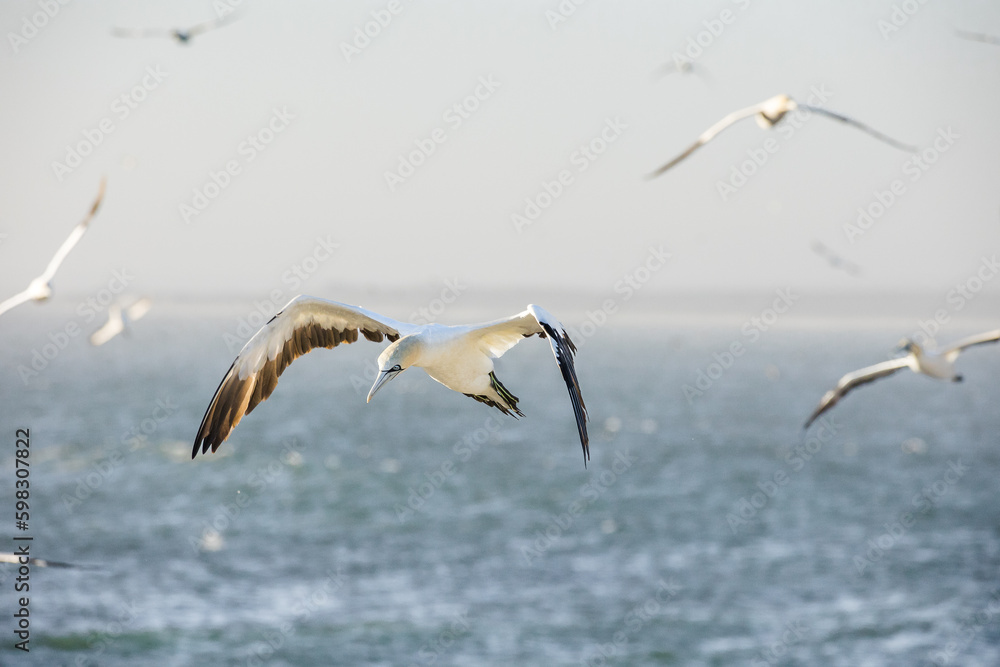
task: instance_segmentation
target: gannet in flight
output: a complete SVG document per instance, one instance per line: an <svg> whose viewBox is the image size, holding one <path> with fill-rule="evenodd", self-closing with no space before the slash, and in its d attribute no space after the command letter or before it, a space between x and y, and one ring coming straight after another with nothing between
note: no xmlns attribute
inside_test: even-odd
<svg viewBox="0 0 1000 667"><path fill-rule="evenodd" d="M231 14L201 23L185 29L129 29L116 27L112 29L112 34L119 37L168 37L176 39L179 43L186 44L196 35L221 27L235 19L234 15Z"/></svg>
<svg viewBox="0 0 1000 667"><path fill-rule="evenodd" d="M659 79L675 73L690 75L702 76L708 79L704 66L685 58L674 57L674 59L662 65L655 70L654 74L654 78Z"/></svg>
<svg viewBox="0 0 1000 667"><path fill-rule="evenodd" d="M780 122L790 111L800 109L821 114L853 126L901 150L913 152L915 148L902 144L887 136L851 118L824 108L798 103L787 95L782 94L746 108L731 113L709 128L699 136L695 143L678 156L649 175L649 178L654 178L662 174L694 152L728 127L745 118L754 116L759 126L767 130Z"/></svg>
<svg viewBox="0 0 1000 667"><path fill-rule="evenodd" d="M818 240L813 242L811 248L817 254L827 260L831 267L842 270L855 277L860 274L860 269L857 264L844 259L830 249Z"/></svg>
<svg viewBox="0 0 1000 667"><path fill-rule="evenodd" d="M147 313L151 306L151 300L147 298L142 298L124 309L115 302L109 308L109 320L90 336L91 345L100 346L107 342L122 332L127 332L132 322L139 320Z"/></svg>
<svg viewBox="0 0 1000 667"><path fill-rule="evenodd" d="M961 30L957 30L956 34L961 37L967 39L995 45L1000 45L1000 37L999 37L984 33L979 33Z"/></svg>
<svg viewBox="0 0 1000 667"><path fill-rule="evenodd" d="M845 375L840 380L835 388L827 392L822 398L818 406L802 428L808 428L812 422L824 412L832 407L845 395L855 387L892 374L901 369L907 367L916 372L938 379L960 382L963 378L954 371L954 361L965 348L977 345L997 342L1000 338L1000 329L966 338L936 353L923 350L920 345L908 339L902 340L898 352L908 352L905 356L873 365Z"/></svg>
<svg viewBox="0 0 1000 667"><path fill-rule="evenodd" d="M587 415L572 359L576 349L562 325L541 307L532 305L517 315L483 324L452 326L436 324L418 325L396 321L356 306L301 295L294 298L247 342L222 380L205 413L195 439L192 455L217 450L244 416L272 394L282 372L293 360L317 347L330 348L358 340L359 333L372 342L380 342L385 338L392 342L378 357L378 375L367 397L368 402L389 381L411 366L422 367L429 376L447 387L513 416L524 416L517 406L518 399L495 376L493 361L523 339L535 335L547 338L569 392L586 463L589 458L589 442L586 425Z"/></svg>
<svg viewBox="0 0 1000 667"><path fill-rule="evenodd" d="M52 294L52 286L51 281L62 262L87 230L90 222L96 213L101 203L105 188L105 180L102 179L98 195L86 217L78 223L50 261L43 274L31 281L27 289L20 293L15 295L0 303L0 315L25 301L33 300L41 302L47 300Z"/></svg>
<svg viewBox="0 0 1000 667"><path fill-rule="evenodd" d="M62 562L45 560L32 557L28 557L28 564L39 567L51 567L74 568L81 567L71 564ZM20 560L21 556L9 553L0 553L0 563L23 564Z"/></svg>

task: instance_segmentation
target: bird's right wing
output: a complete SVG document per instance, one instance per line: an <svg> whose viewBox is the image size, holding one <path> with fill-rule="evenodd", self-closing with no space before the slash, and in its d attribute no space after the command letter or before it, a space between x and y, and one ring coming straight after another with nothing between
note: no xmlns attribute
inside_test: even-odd
<svg viewBox="0 0 1000 667"><path fill-rule="evenodd" d="M962 339L941 351L941 353L952 361L957 357L959 352L969 347L989 343L994 343L1000 341L1000 329L975 335Z"/></svg>
<svg viewBox="0 0 1000 667"><path fill-rule="evenodd" d="M575 370L574 361L575 347L562 324L554 317L538 305L529 304L525 311L509 318L471 327L470 335L477 337L486 353L495 358L499 357L512 347L525 338L535 335L549 339L550 346L569 393L583 450L585 465L589 457L589 438L586 425L588 417Z"/></svg>
<svg viewBox="0 0 1000 667"><path fill-rule="evenodd" d="M817 113L852 126L900 150L908 152L916 152L917 148L902 143L854 119L840 113L823 108L799 103L799 107L808 111Z"/></svg>
<svg viewBox="0 0 1000 667"><path fill-rule="evenodd" d="M199 452L216 451L243 417L271 395L283 370L297 358L318 347L332 348L342 343L347 344L357 341L359 333L369 340L379 342L387 338L392 341L415 330L415 325L395 321L359 307L301 295L293 299L249 340L236 358L217 389L204 415L196 436L191 458Z"/></svg>
<svg viewBox="0 0 1000 667"><path fill-rule="evenodd" d="M85 566L80 566L63 562L40 559L41 558L28 557L27 561L30 565L40 567L76 568L91 569ZM0 553L0 563L22 564L24 563L20 560L23 557L16 554L4 553Z"/></svg>
<svg viewBox="0 0 1000 667"><path fill-rule="evenodd" d="M25 290L0 303L0 315L24 302L31 300L31 290Z"/></svg>
<svg viewBox="0 0 1000 667"><path fill-rule="evenodd" d="M726 116L701 134L693 145L669 162L650 174L648 178L654 178L659 176L686 158L703 145L707 143L724 130L742 119L753 116L763 110L773 100L768 100L731 113Z"/></svg>
<svg viewBox="0 0 1000 667"><path fill-rule="evenodd" d="M150 310L152 303L151 299L144 297L127 307L125 310L128 320L134 322L141 318Z"/></svg>
<svg viewBox="0 0 1000 667"><path fill-rule="evenodd" d="M833 407L839 400L854 388L892 374L901 369L909 366L909 357L900 357L855 371L847 374L842 377L835 388L827 392L822 398L818 406L808 419L803 428L807 429L815 419L819 417L822 413Z"/></svg>
<svg viewBox="0 0 1000 667"><path fill-rule="evenodd" d="M44 272L39 278L40 282L48 283L54 276L60 265L87 230L89 224L99 208L105 192L105 179L102 179L97 197L85 218L75 226L68 238L62 244L50 261Z"/></svg>

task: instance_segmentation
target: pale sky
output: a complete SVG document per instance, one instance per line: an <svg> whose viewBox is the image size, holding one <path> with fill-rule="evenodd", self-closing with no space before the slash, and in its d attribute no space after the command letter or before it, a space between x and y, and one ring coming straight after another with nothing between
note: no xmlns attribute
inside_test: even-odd
<svg viewBox="0 0 1000 667"><path fill-rule="evenodd" d="M886 1L718 0L711 2L584 2L557 24L552 17L573 2L266 2L242 0L233 23L181 45L172 39L112 37L112 27L178 27L210 20L224 0L67 3L30 38L19 38L45 1L0 2L0 147L0 298L26 287L91 204L102 174L109 178L104 207L55 279L57 291L90 294L123 268L135 275L134 289L155 296L263 295L277 288L339 300L338 286L389 288L459 281L484 289L540 287L606 294L660 251L671 258L647 278L650 292L740 291L788 286L832 292L945 291L979 272L984 257L1000 252L1000 47L957 38L956 28L1000 34L1000 5L984 0L948 4ZM909 155L835 121L816 116L781 132L741 122L656 181L643 177L687 147L702 131L728 113L783 92L806 102L815 90L825 91L826 107L850 115L935 158L921 168ZM700 39L694 63L707 74L657 76L657 69ZM892 191L898 189L884 213L851 242L844 228ZM742 185L722 198L719 188L751 155L768 158ZM809 249L815 240L862 268L857 278L835 269ZM418 145L435 148L402 182L386 183ZM528 199L546 203L546 184L557 195L532 223L517 229L511 216L525 213ZM54 167L89 136L100 139L74 169ZM355 45L355 32L380 16L387 24L366 44ZM216 196L186 222L181 205L195 206L195 190ZM238 169L216 193L211 176L229 164ZM590 143L603 152L590 159L579 150ZM1000 295L999 280L985 283L984 291Z"/></svg>

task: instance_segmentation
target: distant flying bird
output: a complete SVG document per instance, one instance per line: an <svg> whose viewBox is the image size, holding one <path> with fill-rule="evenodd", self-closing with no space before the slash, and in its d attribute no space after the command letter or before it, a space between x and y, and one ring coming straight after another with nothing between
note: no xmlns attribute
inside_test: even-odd
<svg viewBox="0 0 1000 667"><path fill-rule="evenodd" d="M42 302L48 299L52 294L52 286L51 281L62 262L87 230L90 222L96 213L104 196L105 180L102 179L98 195L86 217L78 223L50 261L43 274L31 281L27 289L20 293L15 295L0 303L0 314L30 300Z"/></svg>
<svg viewBox="0 0 1000 667"><path fill-rule="evenodd" d="M72 568L81 567L72 564L55 561L50 561L37 558L29 557L28 564L38 567L49 567ZM23 564L20 560L21 556L9 553L0 553L0 563Z"/></svg>
<svg viewBox="0 0 1000 667"><path fill-rule="evenodd" d="M698 65L689 59L676 58L662 65L654 71L655 78L658 79L677 73L689 75L701 76L708 79L704 66Z"/></svg>
<svg viewBox="0 0 1000 667"><path fill-rule="evenodd" d="M841 114L819 107L799 103L783 93L760 103L731 113L702 133L695 143L678 156L649 175L649 178L655 178L683 160L724 130L742 119L754 116L759 126L765 129L771 128L783 119L787 113L799 109L824 115L857 128L901 150L912 152L916 149L903 144L855 120Z"/></svg>
<svg viewBox="0 0 1000 667"><path fill-rule="evenodd" d="M200 23L186 29L130 29L116 27L112 29L112 34L118 37L138 38L155 37L153 38L166 37L176 39L179 43L186 44L195 36L216 28L222 27L236 18L233 14Z"/></svg>
<svg viewBox="0 0 1000 667"><path fill-rule="evenodd" d="M979 33L961 30L957 30L956 34L961 37L967 39L995 45L1000 45L1000 37L995 36L984 33Z"/></svg>
<svg viewBox="0 0 1000 667"><path fill-rule="evenodd" d="M131 323L140 319L147 313L151 306L151 299L143 298L123 309L118 303L113 303L109 308L109 319L105 324L91 335L90 340L91 344L95 346L102 345L121 333L128 333Z"/></svg>
<svg viewBox="0 0 1000 667"><path fill-rule="evenodd" d="M860 269L858 265L842 258L822 243L819 241L814 241L811 247L815 253L827 260L831 267L842 270L856 278L860 273Z"/></svg>
<svg viewBox="0 0 1000 667"><path fill-rule="evenodd" d="M293 360L317 347L332 348L341 343L354 343L361 332L369 341L380 342L385 338L392 342L378 357L379 373L367 397L369 402L382 386L411 366L422 367L430 377L449 388L512 416L524 416L517 406L518 399L495 376L493 361L523 339L535 335L548 339L569 393L586 462L589 458L589 442L586 425L587 415L573 363L575 347L561 324L541 307L532 305L518 315L478 325L451 326L436 324L418 325L397 321L356 306L301 295L294 298L247 342L224 377L204 415L194 443L192 459L200 452L216 451L243 417L271 395L282 372Z"/></svg>
<svg viewBox="0 0 1000 667"><path fill-rule="evenodd" d="M812 422L824 412L831 408L845 395L854 388L880 378L888 376L903 368L907 368L933 378L960 382L963 378L954 371L954 361L964 349L977 345L997 342L1000 338L1000 329L966 338L936 353L925 351L916 343L908 339L902 340L898 352L907 352L906 356L876 364L845 375L840 380L835 388L827 392L822 398L818 406L802 428L808 428Z"/></svg>

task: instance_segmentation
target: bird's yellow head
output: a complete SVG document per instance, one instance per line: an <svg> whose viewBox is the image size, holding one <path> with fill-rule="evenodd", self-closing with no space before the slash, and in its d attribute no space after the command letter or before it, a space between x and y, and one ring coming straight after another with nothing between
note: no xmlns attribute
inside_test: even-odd
<svg viewBox="0 0 1000 667"><path fill-rule="evenodd" d="M420 341L411 336L401 338L393 343L382 352L378 359L379 368L378 375L367 397L367 402L370 402L373 396L382 386L415 363L419 356L420 346Z"/></svg>

